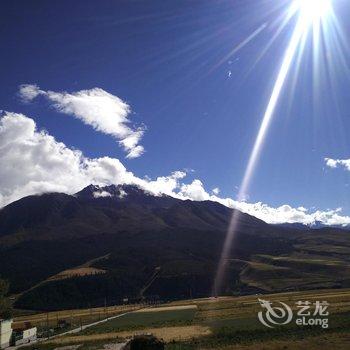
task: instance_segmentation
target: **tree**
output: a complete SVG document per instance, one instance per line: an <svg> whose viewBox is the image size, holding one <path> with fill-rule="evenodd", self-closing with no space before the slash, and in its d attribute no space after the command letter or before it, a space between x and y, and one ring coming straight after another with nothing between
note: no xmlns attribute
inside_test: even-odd
<svg viewBox="0 0 350 350"><path fill-rule="evenodd" d="M7 319L12 317L12 307L10 301L7 297L7 295L9 288L9 284L5 281L1 279L0 280L0 319Z"/></svg>

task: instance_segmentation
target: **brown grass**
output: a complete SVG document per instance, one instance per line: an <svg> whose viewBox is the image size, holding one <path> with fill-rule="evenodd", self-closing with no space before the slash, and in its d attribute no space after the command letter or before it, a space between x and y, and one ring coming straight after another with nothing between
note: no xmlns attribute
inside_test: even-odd
<svg viewBox="0 0 350 350"><path fill-rule="evenodd" d="M60 280L69 278L73 277L91 275L99 274L103 274L107 272L104 270L91 267L77 267L79 268L74 268L66 270L63 271L49 278L48 281Z"/></svg>
<svg viewBox="0 0 350 350"><path fill-rule="evenodd" d="M96 334L76 336L66 336L61 338L57 338L51 341L57 344L69 344L76 343L97 341L104 340L109 340L119 338L129 338L135 335L146 334L152 334L159 338L160 338L167 342L176 341L182 341L189 340L193 338L197 338L211 334L210 328L206 326L194 325L189 326L173 327L155 328L151 328L143 329L142 331L138 330L109 333Z"/></svg>
<svg viewBox="0 0 350 350"><path fill-rule="evenodd" d="M145 313L153 312L172 311L179 310L196 309L198 308L197 305L181 305L177 306L167 306L151 308L147 308L141 309L136 311L136 313L140 313L147 312Z"/></svg>

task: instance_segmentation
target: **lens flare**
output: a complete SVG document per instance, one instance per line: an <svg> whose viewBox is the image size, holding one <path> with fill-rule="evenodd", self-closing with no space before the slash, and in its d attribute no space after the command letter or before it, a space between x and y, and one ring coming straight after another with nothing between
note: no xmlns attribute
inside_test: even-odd
<svg viewBox="0 0 350 350"><path fill-rule="evenodd" d="M332 5L330 0L295 0L292 4L288 12L290 19L297 15L297 21L287 48L284 55L275 83L258 131L247 165L239 191L238 196L238 200L243 200L246 198L249 185L260 155L265 138L273 117L274 113L293 63L297 57L301 56L305 43L306 36L312 31L314 35L314 40L319 37L320 27L333 12ZM231 252L234 235L238 228L240 212L236 209L232 215L224 243L217 271L213 289L213 294L218 295L221 291L227 263ZM318 47L315 48L315 54L318 54Z"/></svg>

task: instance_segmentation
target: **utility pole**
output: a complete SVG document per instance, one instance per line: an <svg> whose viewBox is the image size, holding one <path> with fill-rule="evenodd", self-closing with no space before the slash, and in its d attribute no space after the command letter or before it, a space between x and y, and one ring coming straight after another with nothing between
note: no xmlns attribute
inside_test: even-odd
<svg viewBox="0 0 350 350"><path fill-rule="evenodd" d="M48 339L50 338L49 325L49 314L47 311L46 323L47 335Z"/></svg>

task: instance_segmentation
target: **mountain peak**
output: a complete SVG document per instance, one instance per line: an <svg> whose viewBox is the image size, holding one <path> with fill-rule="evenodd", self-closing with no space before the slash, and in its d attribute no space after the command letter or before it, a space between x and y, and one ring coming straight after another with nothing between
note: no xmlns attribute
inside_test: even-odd
<svg viewBox="0 0 350 350"><path fill-rule="evenodd" d="M113 185L115 184L103 186L91 184L74 195L80 198L105 198L112 197L122 199L130 195L143 195L149 194L137 185L125 185L127 184L119 185Z"/></svg>

